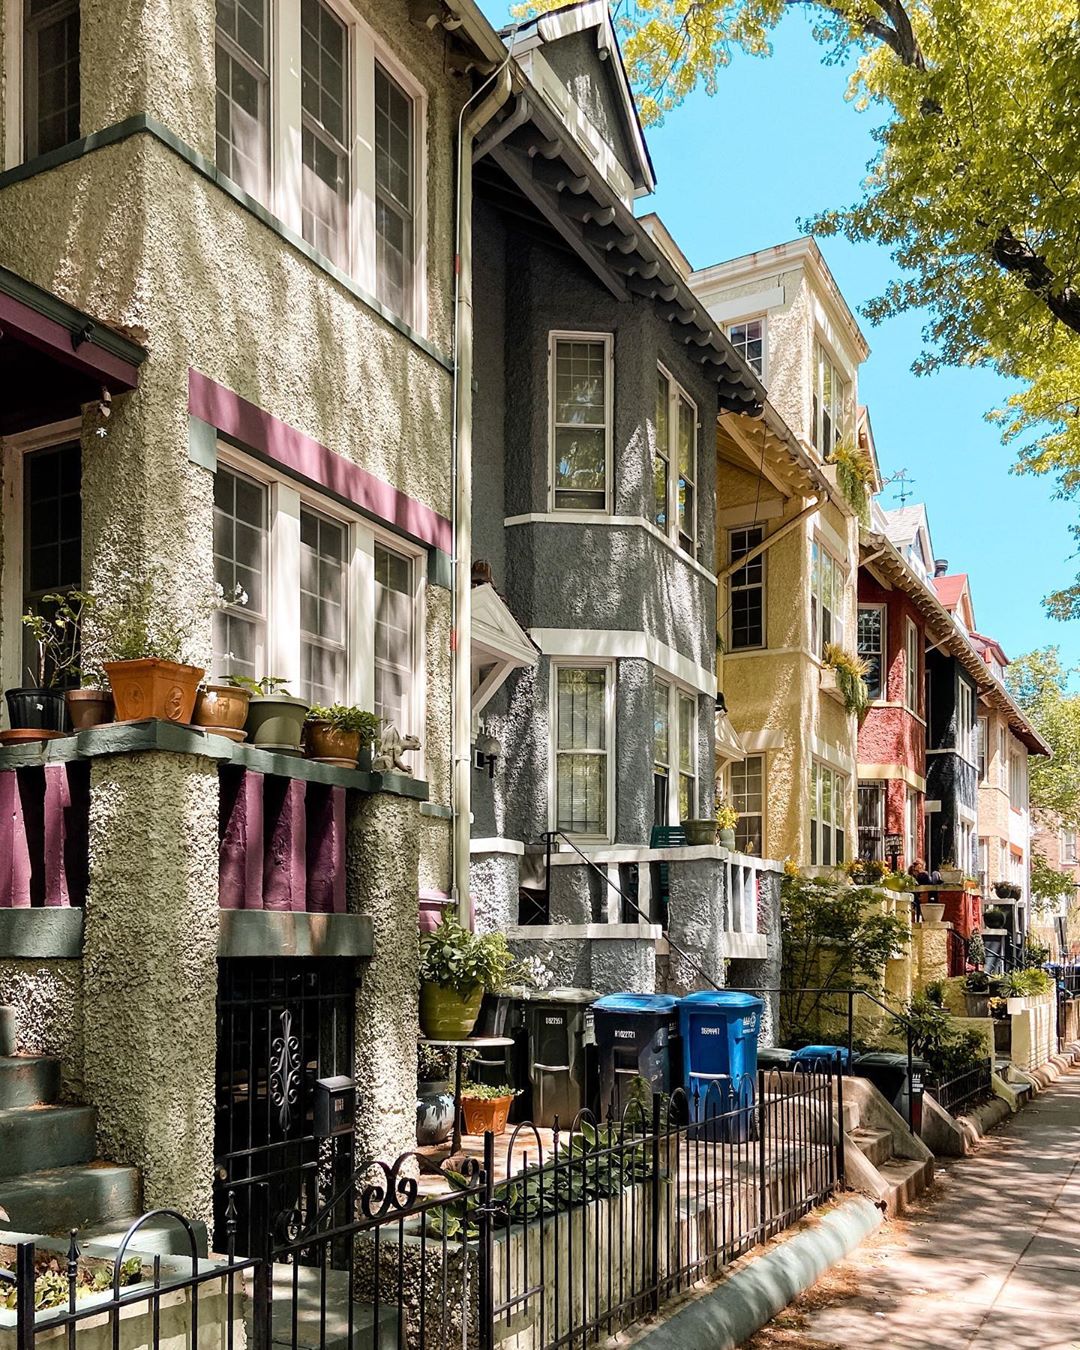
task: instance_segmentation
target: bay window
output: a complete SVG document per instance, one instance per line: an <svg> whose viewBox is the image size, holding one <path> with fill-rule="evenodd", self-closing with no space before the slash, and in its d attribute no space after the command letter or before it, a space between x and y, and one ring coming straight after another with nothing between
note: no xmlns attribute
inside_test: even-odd
<svg viewBox="0 0 1080 1350"><path fill-rule="evenodd" d="M82 574L81 545L81 449L78 441L31 451L23 457L23 532L22 612L46 613L45 596L80 589ZM21 667L15 682L17 686L38 684L38 650L30 634L20 623L16 631L21 647Z"/></svg>
<svg viewBox="0 0 1080 1350"><path fill-rule="evenodd" d="M811 610L812 650L819 659L823 657L825 647L830 643L843 644L844 636L843 610L844 606L844 569L818 541L812 542L811 573Z"/></svg>
<svg viewBox="0 0 1080 1350"><path fill-rule="evenodd" d="M886 783L875 781L861 781L857 786L858 855L859 859L884 860Z"/></svg>
<svg viewBox="0 0 1080 1350"><path fill-rule="evenodd" d="M549 378L551 402L552 507L557 510L602 512L608 510L611 493L610 474L612 433L611 335L552 333L549 338Z"/></svg>
<svg viewBox="0 0 1080 1350"><path fill-rule="evenodd" d="M765 780L764 755L749 755L741 762L732 762L729 774L731 804L738 814L735 830L736 850L744 854L764 856L763 808Z"/></svg>
<svg viewBox="0 0 1080 1350"><path fill-rule="evenodd" d="M654 684L654 824L664 826L669 823L670 777L670 685L658 680Z"/></svg>
<svg viewBox="0 0 1080 1350"><path fill-rule="evenodd" d="M980 784L986 782L987 772L988 718L979 716L977 723L977 771Z"/></svg>
<svg viewBox="0 0 1080 1350"><path fill-rule="evenodd" d="M845 862L847 778L815 758L811 767L810 800L810 864L823 866L838 865Z"/></svg>
<svg viewBox="0 0 1080 1350"><path fill-rule="evenodd" d="M857 629L857 643L858 655L867 666L865 680L871 701L881 700L885 695L885 610L883 605L859 606Z"/></svg>
<svg viewBox="0 0 1080 1350"><path fill-rule="evenodd" d="M218 167L247 192L260 199L265 199L269 164L269 0L217 0L216 58L216 154Z"/></svg>
<svg viewBox="0 0 1080 1350"><path fill-rule="evenodd" d="M654 499L654 523L687 553L694 555L696 536L697 433L697 409L694 403L680 386L661 368L658 372L656 427L656 446L653 459Z"/></svg>
<svg viewBox="0 0 1080 1350"><path fill-rule="evenodd" d="M654 823L662 826L675 825L697 814L698 753L697 738L698 732L697 697L656 676L653 687L654 713L653 751L654 775Z"/></svg>
<svg viewBox="0 0 1080 1350"><path fill-rule="evenodd" d="M672 396L672 383L662 370L658 373L656 420L656 441L653 460L654 522L666 535L671 517L669 498L671 451L670 441L671 429L670 407Z"/></svg>
<svg viewBox="0 0 1080 1350"><path fill-rule="evenodd" d="M216 582L231 603L214 614L214 671L219 674L231 673L258 681L271 672L267 670L269 496L265 485L224 468L219 468L214 481L214 569ZM246 604L237 603L246 594Z"/></svg>
<svg viewBox="0 0 1080 1350"><path fill-rule="evenodd" d="M415 642L414 631L415 609L412 559L376 543L375 550L375 712L385 723L394 725L404 733L410 724Z"/></svg>
<svg viewBox="0 0 1080 1350"><path fill-rule="evenodd" d="M680 692L678 696L679 764L679 807L680 821L697 817L697 705L695 697Z"/></svg>
<svg viewBox="0 0 1080 1350"><path fill-rule="evenodd" d="M554 797L553 824L555 829L587 839L606 840L610 838L609 791L610 751L614 710L614 671L611 665L557 665L553 667L554 701Z"/></svg>
<svg viewBox="0 0 1080 1350"><path fill-rule="evenodd" d="M957 688L955 743L956 752L969 763L975 763L975 693L973 687L964 680L959 678Z"/></svg>
<svg viewBox="0 0 1080 1350"><path fill-rule="evenodd" d="M46 153L79 138L80 127L80 14L78 0L23 0L23 60L22 64L23 100L23 154L28 159Z"/></svg>

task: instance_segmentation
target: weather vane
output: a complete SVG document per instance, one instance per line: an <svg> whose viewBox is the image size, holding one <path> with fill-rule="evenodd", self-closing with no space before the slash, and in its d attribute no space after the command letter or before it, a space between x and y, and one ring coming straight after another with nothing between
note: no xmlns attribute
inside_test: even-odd
<svg viewBox="0 0 1080 1350"><path fill-rule="evenodd" d="M883 480L882 488L894 486L897 499L901 507L905 506L908 500L914 495L913 486L916 480L910 477L906 468L902 468L889 477Z"/></svg>

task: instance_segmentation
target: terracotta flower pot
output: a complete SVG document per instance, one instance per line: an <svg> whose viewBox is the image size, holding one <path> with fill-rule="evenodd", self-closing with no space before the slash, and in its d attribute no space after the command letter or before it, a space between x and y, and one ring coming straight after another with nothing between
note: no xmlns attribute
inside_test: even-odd
<svg viewBox="0 0 1080 1350"><path fill-rule="evenodd" d="M250 742L260 748L283 753L300 754L303 729L310 706L308 702L287 694L278 693L251 697L245 726Z"/></svg>
<svg viewBox="0 0 1080 1350"><path fill-rule="evenodd" d="M154 658L144 658L135 660L105 663L104 668L113 691L116 719L122 721L158 718L180 724L189 724L193 713L198 685L205 672L202 668Z"/></svg>
<svg viewBox="0 0 1080 1350"><path fill-rule="evenodd" d="M90 688L66 690L65 699L69 718L73 731L77 732L112 722L114 715L113 695L110 691Z"/></svg>
<svg viewBox="0 0 1080 1350"><path fill-rule="evenodd" d="M359 759L361 744L361 732L339 729L326 722L315 720L307 720L304 731L305 753L309 759L336 762L346 761L355 765Z"/></svg>
<svg viewBox="0 0 1080 1350"><path fill-rule="evenodd" d="M211 731L236 733L231 739L243 739L245 723L251 694L249 690L222 684L207 684L198 691L194 713L194 724Z"/></svg>
<svg viewBox="0 0 1080 1350"><path fill-rule="evenodd" d="M425 1038L436 1040L453 1040L464 1039L470 1035L478 1018L483 998L483 987L477 984L465 994L425 981L421 983L419 1012L420 1022Z"/></svg>
<svg viewBox="0 0 1080 1350"><path fill-rule="evenodd" d="M483 1099L463 1096L462 1107L464 1118L464 1133L470 1135L480 1135L489 1131L497 1135L505 1131L510 1107L513 1101L513 1096L509 1095L504 1097Z"/></svg>

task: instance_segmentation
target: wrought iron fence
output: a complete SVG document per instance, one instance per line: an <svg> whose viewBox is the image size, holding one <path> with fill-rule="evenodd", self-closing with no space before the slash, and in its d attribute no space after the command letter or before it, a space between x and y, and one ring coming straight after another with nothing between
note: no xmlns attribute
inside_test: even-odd
<svg viewBox="0 0 1080 1350"><path fill-rule="evenodd" d="M954 1115L969 1105L992 1094L991 1068L988 1060L977 1067L950 1079L941 1081L928 1080L927 1087L942 1108Z"/></svg>
<svg viewBox="0 0 1080 1350"><path fill-rule="evenodd" d="M33 1350L37 1335L90 1348L95 1330L101 1346L251 1346L253 1350L339 1346L357 1350L486 1350L511 1338L516 1350L549 1350L598 1344L799 1219L832 1192L843 1173L843 1080L824 1062L802 1073L770 1071L749 1079L702 1081L701 1090L634 1104L604 1122L582 1112L565 1132L521 1124L504 1140L485 1135L484 1154L434 1182L440 1193L425 1193L413 1153L388 1163L364 1163L312 1218L297 1210L274 1214L270 1184L252 1187L252 1229L261 1235L261 1250L244 1259L235 1256L239 1219L235 1203L226 1211L227 1256L199 1260L193 1228L177 1214L163 1210L134 1224L113 1263L97 1261L95 1292L86 1295L86 1261L73 1246L50 1253L44 1265L31 1242L17 1247L15 1324L18 1350ZM184 1226L190 1251L186 1257L137 1256L140 1227L164 1214ZM43 1288L63 1294L57 1309L41 1309Z"/></svg>

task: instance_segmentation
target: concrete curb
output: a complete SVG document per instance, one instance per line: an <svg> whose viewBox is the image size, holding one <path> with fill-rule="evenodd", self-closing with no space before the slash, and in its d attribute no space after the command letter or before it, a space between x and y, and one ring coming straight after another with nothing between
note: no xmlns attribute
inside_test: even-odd
<svg viewBox="0 0 1080 1350"><path fill-rule="evenodd" d="M659 1323L645 1329L630 1342L637 1350L686 1350L690 1346L707 1346L709 1350L735 1350L821 1277L829 1268L847 1256L885 1221L883 1212L863 1196L849 1196L834 1209L819 1216L816 1224L750 1261L722 1281L672 1308Z"/></svg>
<svg viewBox="0 0 1080 1350"><path fill-rule="evenodd" d="M983 1137L1011 1114L1012 1109L1009 1103L1001 1097L996 1097L989 1101L981 1103L972 1110L956 1118L958 1124L966 1139L970 1144L969 1153L974 1152L974 1143Z"/></svg>

